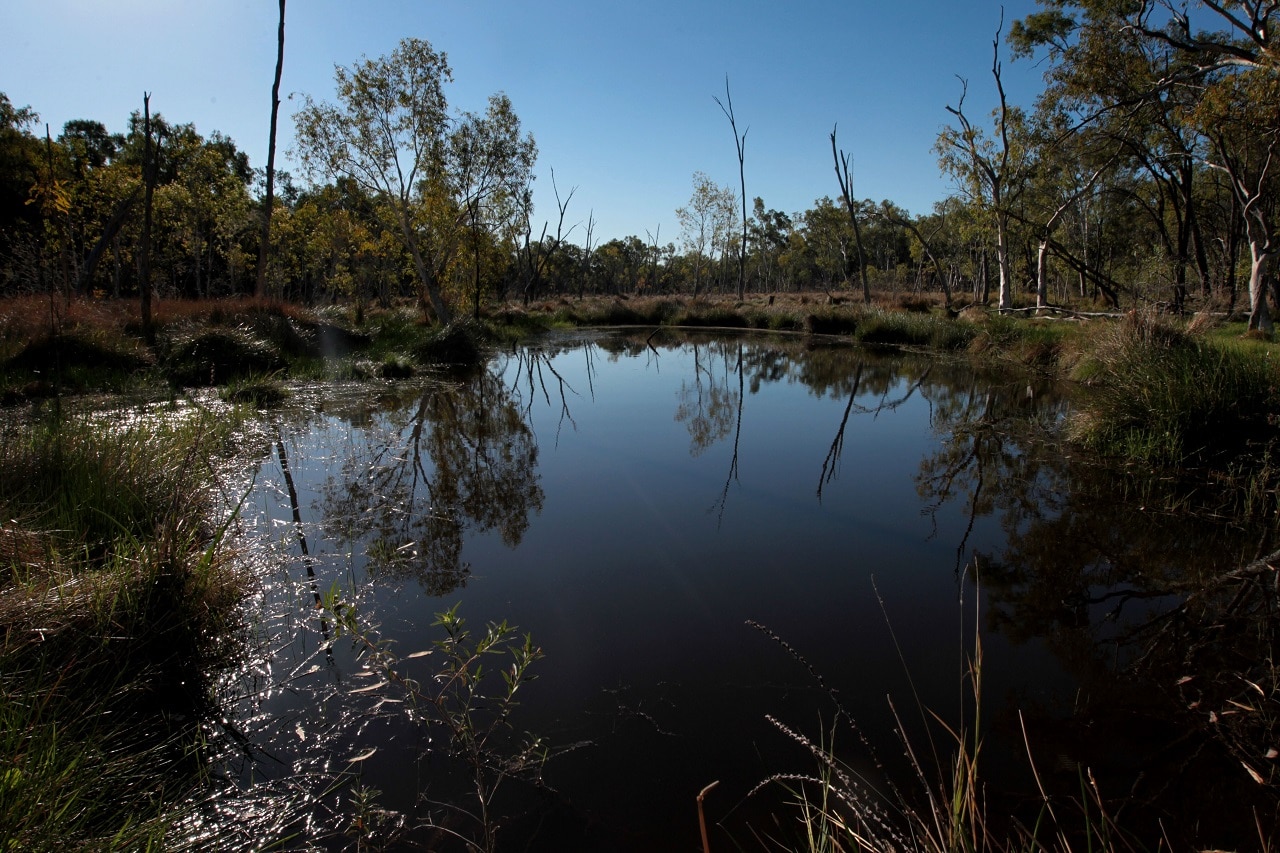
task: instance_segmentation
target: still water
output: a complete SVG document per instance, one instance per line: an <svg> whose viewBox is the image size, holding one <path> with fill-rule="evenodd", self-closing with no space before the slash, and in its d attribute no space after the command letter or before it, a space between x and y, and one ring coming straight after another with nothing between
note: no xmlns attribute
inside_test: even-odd
<svg viewBox="0 0 1280 853"><path fill-rule="evenodd" d="M1055 438L1070 407L1056 390L1028 377L993 374L917 355L775 338L611 333L566 335L494 355L481 371L408 383L308 390L261 424L258 467L241 511L244 539L269 554L261 601L262 660L243 680L232 716L256 746L241 770L245 779L290 781L316 798L310 832L335 831L331 847L352 843L355 823L390 839L452 849L458 836L481 837L467 762L449 759L449 735L422 720L403 686L370 659L371 643L380 645L397 676L438 686L435 614L455 606L473 633L505 619L542 649L510 719L515 730L492 741L511 754L534 732L550 750L538 780L507 779L491 805L500 849L573 850L701 849L696 797L712 781L704 803L713 849L758 849L795 838L793 796L770 776L817 773L817 761L787 729L833 750L873 786L903 770L897 729L944 756L951 747L929 713L956 727L973 721L968 664L981 637L984 747L994 785L1030 791L1022 729L1035 725L1053 768L1092 760L1070 726L1083 705L1118 705L1132 629L1172 600L1168 588L1193 548L1203 572L1236 564L1253 547L1230 525L1179 518L1162 486L1132 473L1111 474L1063 449ZM363 639L341 632L319 599L353 606ZM493 654L490 670L511 661Z"/></svg>

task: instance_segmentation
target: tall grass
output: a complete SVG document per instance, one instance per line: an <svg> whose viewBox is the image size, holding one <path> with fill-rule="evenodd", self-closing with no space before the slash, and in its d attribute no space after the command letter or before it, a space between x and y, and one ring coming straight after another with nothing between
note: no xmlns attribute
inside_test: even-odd
<svg viewBox="0 0 1280 853"><path fill-rule="evenodd" d="M811 853L898 853L1072 853L1079 850L1112 853L1136 850L1135 841L1114 823L1090 771L1081 769L1079 797L1064 800L1047 793L1027 742L1027 755L1037 792L1026 792L1039 802L1029 819L989 813L982 761L983 664L981 635L975 624L972 651L967 657L964 678L970 692L957 724L949 724L930 708L917 707L925 728L913 736L890 699L897 741L906 764L897 770L881 760L869 737L842 704L838 694L797 650L764 626L748 622L777 643L812 674L818 688L828 694L835 709L834 723L818 742L775 719L768 719L783 735L804 747L815 761L816 772L772 775L755 789L778 784L791 795L793 837L772 839L778 849ZM875 767L875 779L839 758L834 742L843 729Z"/></svg>
<svg viewBox="0 0 1280 853"><path fill-rule="evenodd" d="M1240 451L1248 441L1266 436L1271 422L1280 412L1279 373L1267 354L1214 344L1152 316L1132 314L1123 321L1104 327L1095 339L1090 355L1076 368L1076 377L1094 385L1094 391L1071 425L1073 437L1100 452L1158 464L1172 464L1208 460Z"/></svg>
<svg viewBox="0 0 1280 853"><path fill-rule="evenodd" d="M4 426L0 451L0 689L0 835L4 850L50 849L129 850L168 848L167 834L206 779L202 725L209 712L212 673L236 654L238 636L237 607L246 583L219 546L219 532L211 526L208 457L217 454L227 437L227 421L197 416L121 424L119 418L86 416Z"/></svg>

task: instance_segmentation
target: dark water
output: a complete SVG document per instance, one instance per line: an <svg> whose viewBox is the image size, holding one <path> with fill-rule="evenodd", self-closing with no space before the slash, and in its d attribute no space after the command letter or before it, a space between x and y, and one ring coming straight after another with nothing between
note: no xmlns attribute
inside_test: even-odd
<svg viewBox="0 0 1280 853"><path fill-rule="evenodd" d="M927 712L958 728L975 718L967 666L981 636L984 754L994 791L1031 799L1023 730L1033 733L1043 777L1075 785L1085 764L1120 791L1178 736L1153 722L1152 697L1134 697L1132 669L1148 619L1176 604L1187 571L1208 572L1239 564L1259 546L1223 512L1187 516L1176 487L1135 472L1107 472L1054 440L1069 405L1044 384L917 356L764 337L572 335L495 356L480 372L409 385L330 389L305 395L263 426L261 465L243 511L249 540L270 547L260 626L269 647L234 713L259 751L242 769L245 780L283 780L317 797L313 828L351 829L357 789L378 789L361 823L386 837L452 849L444 830L474 836L476 809L463 764L447 759L447 736L415 718L404 691L351 640L315 602L326 594L355 606L368 638L387 645L398 674L433 684L433 615L454 605L477 633L487 621L510 620L544 652L513 716L512 751L524 730L542 735L552 749L539 786L508 779L494 805L502 849L573 850L701 849L695 795L716 780L704 803L714 849L757 849L793 838L795 814L781 785L749 793L773 774L817 773L816 759L766 715L816 743L835 735L835 753L874 785L908 772L895 731L902 724L934 778L930 731L943 761L954 745ZM836 707L853 716L878 758L861 745Z"/></svg>

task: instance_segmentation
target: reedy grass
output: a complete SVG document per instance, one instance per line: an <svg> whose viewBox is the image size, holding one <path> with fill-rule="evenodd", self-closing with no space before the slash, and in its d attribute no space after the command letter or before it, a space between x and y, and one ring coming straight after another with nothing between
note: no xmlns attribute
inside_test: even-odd
<svg viewBox="0 0 1280 853"><path fill-rule="evenodd" d="M228 384L219 393L220 398L227 403L248 405L260 409L278 406L288 398L289 392L274 375L248 377Z"/></svg>
<svg viewBox="0 0 1280 853"><path fill-rule="evenodd" d="M209 675L236 655L239 624L236 612L246 581L231 562L210 519L209 475L203 460L221 450L230 422L198 414L133 423L89 415L5 426L0 456L0 508L3 512L0 557L0 849L145 850L182 846L165 835L184 816L207 777L201 721L209 710Z"/></svg>
<svg viewBox="0 0 1280 853"><path fill-rule="evenodd" d="M1177 465L1242 451L1249 440L1266 436L1270 423L1280 412L1280 373L1269 357L1271 351L1211 343L1153 316L1132 314L1125 320L1107 327L1097 337L1088 357L1076 368L1075 378L1095 384L1095 390L1069 427L1072 439L1103 453L1161 465Z"/></svg>
<svg viewBox="0 0 1280 853"><path fill-rule="evenodd" d="M1029 826L1012 816L998 821L990 819L980 758L982 753L982 638L975 624L972 652L967 656L965 673L971 717L953 726L915 699L926 729L923 744L913 739L890 698L895 734L907 761L909 786L900 786L834 690L799 652L763 625L748 622L776 642L811 673L819 688L829 696L835 708L834 722L817 742L774 718L767 718L783 735L803 746L816 762L817 772L805 774L778 773L761 782L751 794L771 785L781 785L792 797L794 839L771 839L775 848L808 853L888 853L907 850L925 853L1069 853L1080 851L1119 853L1140 848L1112 819L1089 769L1081 769L1079 797L1068 802L1053 799L1043 786L1023 728L1028 760L1040 797L1040 808ZM841 727L849 731L885 781L872 781L836 756L835 739ZM933 737L935 727L943 736L941 749ZM903 655L895 637L893 646Z"/></svg>
<svg viewBox="0 0 1280 853"><path fill-rule="evenodd" d="M470 819L474 832L429 822L429 827L457 839L464 849L492 853L496 848L498 831L504 819L494 804L505 781L515 779L538 783L550 750L542 738L531 734L516 735L513 719L519 690L537 677L529 668L545 655L528 634L521 635L508 622L487 623L482 632L473 633L459 613L459 604L437 614L432 626L442 629L443 635L429 648L401 658L359 614L355 605L342 600L335 585L322 598L320 606L333 619L335 638L348 637L366 663L386 679L381 686L394 686L403 693L411 718L428 729L441 732L442 753L461 762L470 778L470 808L459 802L444 804L454 813ZM360 816L374 811L369 789L356 792L353 803L357 814L350 833L361 839L372 838L374 827ZM409 658L431 657L437 666L431 680L419 681L405 674Z"/></svg>

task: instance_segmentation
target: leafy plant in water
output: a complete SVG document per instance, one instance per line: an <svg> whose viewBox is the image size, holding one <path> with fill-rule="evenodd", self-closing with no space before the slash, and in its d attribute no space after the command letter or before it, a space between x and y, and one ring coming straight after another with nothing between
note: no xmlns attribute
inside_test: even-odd
<svg viewBox="0 0 1280 853"><path fill-rule="evenodd" d="M494 809L495 798L507 779L522 779L537 782L548 752L542 738L530 735L516 738L512 718L520 688L537 677L528 670L544 654L528 634L522 635L505 621L486 624L483 634L473 634L458 612L460 604L437 614L432 626L444 629L444 637L434 642L431 649L400 659L391 649L388 641L378 639L371 628L361 624L354 604L341 601L335 587L324 597L323 606L333 617L337 634L348 634L371 665L405 691L414 717L428 727L441 727L447 735L449 754L467 767L475 811L453 806L476 821L478 838L458 837L472 850L494 851L501 819ZM438 662L430 681L423 683L407 676L401 671L405 659L431 657Z"/></svg>

